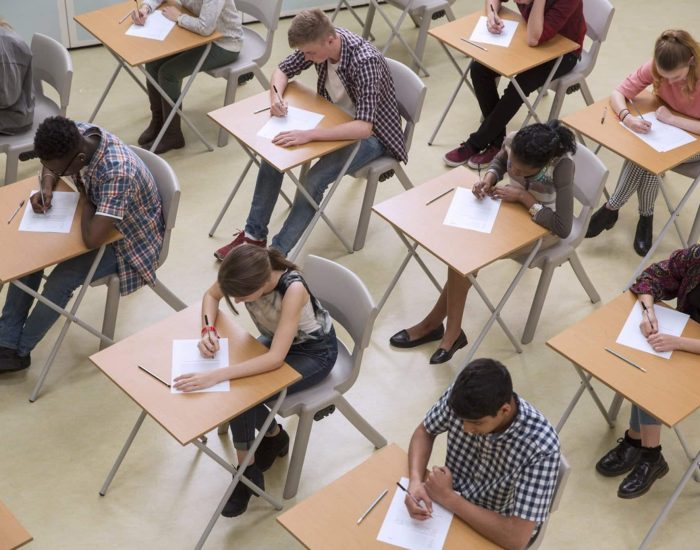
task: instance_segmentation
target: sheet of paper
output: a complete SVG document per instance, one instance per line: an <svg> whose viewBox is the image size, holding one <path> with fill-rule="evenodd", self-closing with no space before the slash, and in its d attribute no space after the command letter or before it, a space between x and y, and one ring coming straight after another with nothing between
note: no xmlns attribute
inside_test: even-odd
<svg viewBox="0 0 700 550"><path fill-rule="evenodd" d="M468 40L475 42L485 44L489 44L502 47L509 47L518 25L518 21L514 21L501 19L504 25L500 34L494 34L488 31L487 26L487 16L481 16Z"/></svg>
<svg viewBox="0 0 700 550"><path fill-rule="evenodd" d="M257 136L271 140L278 134L283 131L298 130L307 130L315 128L325 115L289 106L286 117L281 117L271 116L266 124L258 131Z"/></svg>
<svg viewBox="0 0 700 550"><path fill-rule="evenodd" d="M376 540L411 550L438 550L442 549L454 514L433 501L433 508L432 518L422 521L411 519L404 503L405 493L397 487ZM402 477L401 483L404 487L408 487L408 478Z"/></svg>
<svg viewBox="0 0 700 550"><path fill-rule="evenodd" d="M229 342L227 338L221 338L219 341L220 349L216 354L214 358L206 358L202 357L197 346L199 339L193 339L173 340L172 353L172 365L171 394L184 393L174 388L174 379L182 374L195 373L202 373L219 368L223 368L229 366ZM227 380L211 387L191 393L208 392L225 392L230 391L230 381Z"/></svg>
<svg viewBox="0 0 700 550"><path fill-rule="evenodd" d="M635 302L625 323L616 341L616 343L652 354L667 359L671 358L672 352L655 352L641 332L639 326L642 320L643 311L640 305ZM654 310L659 326L659 332L676 336L681 336L689 318L689 315L677 311L670 308L655 305Z"/></svg>
<svg viewBox="0 0 700 550"><path fill-rule="evenodd" d="M651 130L646 134L637 133L620 123L623 127L657 151L662 152L666 152L695 141L695 137L689 133L677 127L658 121L654 111L649 113L644 113L643 117L652 124Z"/></svg>
<svg viewBox="0 0 700 550"><path fill-rule="evenodd" d="M80 195L76 192L67 192L53 191L52 206L45 214L36 214L27 200L23 217L19 226L19 231L61 233L69 233L76 210ZM30 195L33 195L39 191L33 191Z"/></svg>
<svg viewBox="0 0 700 550"><path fill-rule="evenodd" d="M445 225L467 229L485 233L491 233L496 218L499 210L501 201L492 199L488 197L481 199L476 198L470 189L458 187L455 191L453 198L443 223Z"/></svg>
<svg viewBox="0 0 700 550"><path fill-rule="evenodd" d="M139 25L133 24L126 30L126 35L162 41L166 38L175 25L175 22L167 19L160 10L155 10L147 17L144 25Z"/></svg>

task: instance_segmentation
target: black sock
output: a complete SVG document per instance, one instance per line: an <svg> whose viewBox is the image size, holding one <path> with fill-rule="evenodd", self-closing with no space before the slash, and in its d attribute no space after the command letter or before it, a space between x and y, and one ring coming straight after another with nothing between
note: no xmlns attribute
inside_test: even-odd
<svg viewBox="0 0 700 550"><path fill-rule="evenodd" d="M636 439L629 436L629 431L625 431L624 438L625 441L632 446L638 448L642 448L641 439Z"/></svg>
<svg viewBox="0 0 700 550"><path fill-rule="evenodd" d="M641 460L649 462L657 462L661 455L661 451L662 447L660 445L655 447L646 447L642 446L642 453Z"/></svg>

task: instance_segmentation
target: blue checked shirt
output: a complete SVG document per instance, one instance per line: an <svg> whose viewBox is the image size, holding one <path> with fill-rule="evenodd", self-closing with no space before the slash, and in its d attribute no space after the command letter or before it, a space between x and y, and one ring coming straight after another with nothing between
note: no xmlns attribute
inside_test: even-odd
<svg viewBox="0 0 700 550"><path fill-rule="evenodd" d="M447 401L451 386L428 412L424 420L424 428L434 437L448 431L446 464L453 476L453 488L473 504L506 516L514 516L541 524L546 520L553 496L559 469L560 450L558 437L554 429L542 414L522 398L515 396L519 411L510 426L503 433L481 434L471 434L464 431L462 420L454 414Z"/></svg>
<svg viewBox="0 0 700 550"><path fill-rule="evenodd" d="M342 43L337 73L350 99L355 107L355 119L370 122L373 126L373 133L393 157L404 162L408 161L393 80L384 56L372 44L347 30L336 27L336 32L340 37ZM297 50L279 63L279 68L290 79L310 67L314 63L305 60L302 52ZM327 62L315 65L318 76L316 93L331 101L326 89L326 83L328 71Z"/></svg>
<svg viewBox="0 0 700 550"><path fill-rule="evenodd" d="M90 131L99 131L102 139L90 162L80 173L88 198L96 206L96 214L114 218L115 228L123 234L124 238L114 243L120 281L120 294L125 295L133 292L146 284L153 285L156 280L155 271L157 267L165 230L160 197L153 176L138 156L117 137L103 129L83 123L76 122L79 129L84 135Z"/></svg>

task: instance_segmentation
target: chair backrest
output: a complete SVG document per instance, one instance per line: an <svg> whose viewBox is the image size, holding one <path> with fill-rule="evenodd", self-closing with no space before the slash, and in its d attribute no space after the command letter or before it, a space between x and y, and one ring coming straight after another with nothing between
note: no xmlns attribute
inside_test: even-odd
<svg viewBox="0 0 700 550"><path fill-rule="evenodd" d="M390 58L385 58L392 76L396 94L400 115L407 121L404 128L404 137L406 149L409 151L415 127L420 118L427 88L419 76L411 69L405 65L397 61Z"/></svg>
<svg viewBox="0 0 700 550"><path fill-rule="evenodd" d="M364 283L358 276L347 268L333 261L316 256L310 255L305 261L303 275L311 291L329 312L335 323L339 324L348 332L354 343L352 351L353 365L352 373L346 380L335 388L342 393L351 387L358 375L363 353L369 343L377 311L376 305Z"/></svg>
<svg viewBox="0 0 700 550"><path fill-rule="evenodd" d="M50 37L36 32L32 38L31 46L32 54L32 72L35 94L46 97L43 91L43 83L45 82L53 87L59 93L61 113L65 116L69 101L73 72L73 66L71 56L65 47L57 41Z"/></svg>
<svg viewBox="0 0 700 550"><path fill-rule="evenodd" d="M142 160L153 176L161 198L162 204L163 216L165 224L165 231L163 243L159 260L159 266L162 266L167 258L171 233L175 225L181 192L178 179L173 169L164 159L153 153L136 146L131 146L134 153Z"/></svg>
<svg viewBox="0 0 700 550"><path fill-rule="evenodd" d="M281 10L283 0L235 0L236 8L241 12L247 14L256 19L265 26L267 33L265 38L266 46L265 53L254 61L260 66L264 65L268 60L271 54L274 34L278 26Z"/></svg>
<svg viewBox="0 0 700 550"><path fill-rule="evenodd" d="M587 29L586 34L593 41L590 47L587 51L583 52L582 59L578 66L578 69L588 75L592 70L595 65L602 42L605 41L615 10L611 3L607 0L583 0L583 6L584 18L586 22Z"/></svg>
<svg viewBox="0 0 700 550"><path fill-rule="evenodd" d="M544 534L548 525L550 515L557 510L566 484L570 473L571 468L563 453L560 456L559 470L552 500L547 520L542 524L536 538L527 548L529 550L534 550L540 546L544 537Z"/></svg>
<svg viewBox="0 0 700 550"><path fill-rule="evenodd" d="M575 154L573 158L575 163L574 188L574 197L581 205L581 210L575 219L571 233L566 241L574 248L578 246L585 236L593 211L601 197L609 172L599 157L583 145L579 143Z"/></svg>

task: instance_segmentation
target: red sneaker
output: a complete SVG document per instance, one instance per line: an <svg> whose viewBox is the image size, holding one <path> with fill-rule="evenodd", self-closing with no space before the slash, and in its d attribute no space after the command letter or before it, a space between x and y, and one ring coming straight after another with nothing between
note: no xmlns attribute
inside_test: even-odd
<svg viewBox="0 0 700 550"><path fill-rule="evenodd" d="M446 153L443 158L444 162L447 166L454 167L467 163L472 156L479 152L476 150L466 142L462 142L460 146Z"/></svg>
<svg viewBox="0 0 700 550"><path fill-rule="evenodd" d="M493 145L490 145L483 151L470 157L467 163L470 168L477 169L482 168L487 168L490 163L500 150L500 148Z"/></svg>
<svg viewBox="0 0 700 550"><path fill-rule="evenodd" d="M251 239L246 236L244 231L239 231L233 235L235 235L235 239L231 242L215 251L214 255L217 260L222 261L233 248L245 243L251 244L265 248L266 246L266 239L260 240Z"/></svg>

